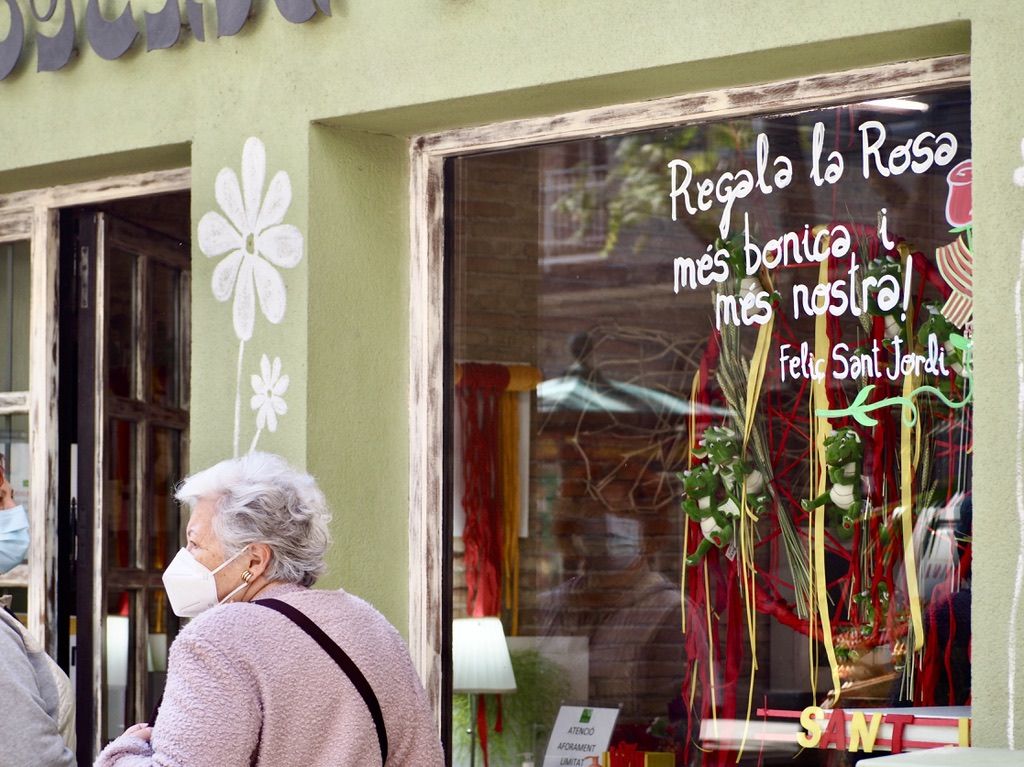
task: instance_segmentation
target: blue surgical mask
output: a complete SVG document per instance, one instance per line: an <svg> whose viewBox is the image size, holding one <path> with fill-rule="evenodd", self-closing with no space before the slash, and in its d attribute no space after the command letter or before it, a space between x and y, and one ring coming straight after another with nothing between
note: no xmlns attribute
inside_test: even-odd
<svg viewBox="0 0 1024 767"><path fill-rule="evenodd" d="M608 515L606 519L606 543L609 561L615 568L624 569L634 562L641 554L641 526L639 520L623 517Z"/></svg>
<svg viewBox="0 0 1024 767"><path fill-rule="evenodd" d="M8 510L0 510L0 573L4 573L10 570L23 561L28 550L29 543L28 519L24 507L20 505Z"/></svg>

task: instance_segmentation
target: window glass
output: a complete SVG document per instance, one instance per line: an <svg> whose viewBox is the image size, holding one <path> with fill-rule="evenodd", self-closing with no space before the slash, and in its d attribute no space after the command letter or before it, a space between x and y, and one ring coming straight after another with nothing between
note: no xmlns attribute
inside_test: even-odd
<svg viewBox="0 0 1024 767"><path fill-rule="evenodd" d="M169 648L178 632L179 621L172 611L165 592L161 587L148 591L148 623L146 637L146 680L143 713L155 711L160 702L166 683Z"/></svg>
<svg viewBox="0 0 1024 767"><path fill-rule="evenodd" d="M136 275L137 257L129 252L112 247L108 254L107 264L109 292L107 310L107 378L111 393L120 397L132 397L134 393L138 329L136 313Z"/></svg>
<svg viewBox="0 0 1024 767"><path fill-rule="evenodd" d="M30 497L30 481L31 459L29 451L29 418L27 414L0 415L0 452L4 456L6 476L12 487L15 502L24 506L28 510Z"/></svg>
<svg viewBox="0 0 1024 767"><path fill-rule="evenodd" d="M10 603L8 608L27 628L28 622L28 591L27 587L22 587L2 586L0 589L0 600L6 601L9 599Z"/></svg>
<svg viewBox="0 0 1024 767"><path fill-rule="evenodd" d="M174 498L174 487L182 476L181 457L181 447L183 436L181 430L153 426L151 430L150 459L152 470L152 482L149 503L152 513L149 523L149 569L162 572L178 550L180 542L180 513L178 505Z"/></svg>
<svg viewBox="0 0 1024 767"><path fill-rule="evenodd" d="M495 697L456 683L452 734L456 764L469 763L468 726L486 723L491 764L541 763L561 704L616 709L609 745L620 756L635 746L667 764L826 764L836 748L853 764L868 751L900 750L912 716L914 748L957 743L970 713L972 218L969 89L960 88L780 115L767 115L454 158L449 195L454 384L452 413L453 616L499 616L508 639L518 689L502 697L502 732L495 732Z"/></svg>
<svg viewBox="0 0 1024 767"><path fill-rule="evenodd" d="M110 419L107 431L106 460L106 480L104 488L106 527L106 561L108 569L124 569L133 567L136 560L135 469L137 427L133 422L121 419Z"/></svg>
<svg viewBox="0 0 1024 767"><path fill-rule="evenodd" d="M155 263L150 266L150 298L149 302L152 355L150 374L150 401L157 404L175 408L183 405L180 389L180 362L182 351L179 271Z"/></svg>
<svg viewBox="0 0 1024 767"><path fill-rule="evenodd" d="M30 244L27 240L0 244L0 339L4 339L0 357L0 391L24 391L28 389L29 367L28 362L30 283Z"/></svg>
<svg viewBox="0 0 1024 767"><path fill-rule="evenodd" d="M105 683L106 687L105 738L114 738L121 734L130 721L126 721L132 687L134 637L135 625L133 605L135 592L107 590L107 613L104 618L103 653Z"/></svg>
<svg viewBox="0 0 1024 767"><path fill-rule="evenodd" d="M30 489L29 483L32 461L29 452L29 416L22 413L9 416L0 416L0 461L14 496L14 503L24 506L27 514L29 510ZM28 584L29 574L28 560L29 551L21 563L4 572L0 572L0 583L5 581L9 584ZM28 610L23 600L27 590L14 590L15 597L13 609L20 614ZM6 589L0 587L0 597L7 593Z"/></svg>

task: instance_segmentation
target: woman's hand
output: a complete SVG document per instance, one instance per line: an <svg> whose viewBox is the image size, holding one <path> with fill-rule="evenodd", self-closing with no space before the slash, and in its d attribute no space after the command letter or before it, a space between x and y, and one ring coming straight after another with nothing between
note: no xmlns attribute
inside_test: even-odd
<svg viewBox="0 0 1024 767"><path fill-rule="evenodd" d="M125 730L124 735L129 735L140 739L149 742L152 735L152 727L146 722L134 724Z"/></svg>

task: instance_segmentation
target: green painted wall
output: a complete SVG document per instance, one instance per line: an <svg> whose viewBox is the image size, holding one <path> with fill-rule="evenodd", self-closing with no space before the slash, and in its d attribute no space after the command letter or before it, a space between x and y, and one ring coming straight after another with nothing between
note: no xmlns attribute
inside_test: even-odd
<svg viewBox="0 0 1024 767"><path fill-rule="evenodd" d="M310 251L320 256L309 263L310 305L323 308L309 314L309 381L317 382L308 395L307 464L332 500L336 514L332 563L324 584L364 595L403 629L407 624L408 540L407 530L408 442L408 273L407 142L394 138L313 125L311 132L310 215Z"/></svg>
<svg viewBox="0 0 1024 767"><path fill-rule="evenodd" d="M977 346L976 577L974 661L975 736L980 745L1005 744L1009 641L1024 658L1024 638L1007 636L1007 617L1020 541L1015 506L1015 350L1013 288L1024 225L1024 191L1010 183L1024 133L1024 68L1017 53L1024 36L1024 14L1010 4L981 0L885 0L784 2L663 0L626 4L604 0L519 0L378 0L372 3L334 0L335 15L300 27L285 23L272 4L258 0L256 16L236 38L215 39L213 2L207 4L208 43L189 40L171 51L134 52L118 63L102 61L80 40L81 55L61 74L36 74L32 49L16 75L0 85L0 192L190 163L193 171L193 224L217 206L213 185L222 167L239 168L244 140L258 135L266 144L268 175L282 168L290 175L294 197L284 220L304 232L306 253L297 267L280 270L289 296L283 323L273 325L258 313L253 339L246 346L242 387L243 449L252 435L248 380L263 353L279 356L291 381L279 430L261 437L260 447L280 451L317 473L335 506L331 585L343 584L377 603L398 626L406 625L407 365L407 136L448 126L466 125L957 52L972 53L977 221ZM195 245L192 467L206 465L230 452L238 341L231 330L231 304L214 301L209 284L218 259L206 258ZM162 7L163 0L135 3L135 16ZM1024 732L1024 695L1017 694L1017 729ZM0 9L0 37L6 33L6 12ZM80 19L86 2L74 0ZM111 0L108 17L122 7Z"/></svg>

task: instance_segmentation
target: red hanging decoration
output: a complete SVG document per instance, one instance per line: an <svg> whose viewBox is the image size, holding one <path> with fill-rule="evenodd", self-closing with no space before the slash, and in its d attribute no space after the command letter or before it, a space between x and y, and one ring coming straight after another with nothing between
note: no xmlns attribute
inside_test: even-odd
<svg viewBox="0 0 1024 767"><path fill-rule="evenodd" d="M477 721L477 731L482 750L484 767L489 767L487 728L486 705L485 696L479 694L476 699L477 703L477 709L476 713ZM470 747L475 749L475 744L471 743Z"/></svg>
<svg viewBox="0 0 1024 767"><path fill-rule="evenodd" d="M500 488L499 421L499 397L509 384L509 369L502 365L465 364L457 388L458 399L462 421L462 443L464 482L462 502L466 517L463 535L467 591L467 614L472 617L500 615L503 538L503 515Z"/></svg>
<svg viewBox="0 0 1024 767"><path fill-rule="evenodd" d="M499 616L501 608L501 583L504 525L501 488L500 419L499 401L510 380L510 369L504 365L467 363L461 366L461 377L456 386L462 424L462 457L464 474L462 503L465 514L465 523L463 531L465 574L467 589L467 615L474 617ZM477 730L485 767L489 767L486 701L485 696L479 695L476 708ZM497 696L496 732L502 732L501 697Z"/></svg>

